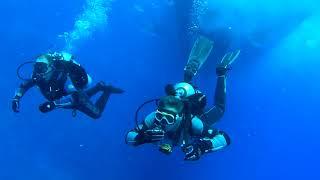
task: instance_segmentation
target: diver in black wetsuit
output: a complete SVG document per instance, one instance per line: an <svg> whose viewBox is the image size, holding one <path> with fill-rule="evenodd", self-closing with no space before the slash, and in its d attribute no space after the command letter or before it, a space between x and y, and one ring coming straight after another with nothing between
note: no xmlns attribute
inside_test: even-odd
<svg viewBox="0 0 320 180"><path fill-rule="evenodd" d="M29 89L35 86L38 87L43 95L48 101L39 106L39 110L44 113L60 108L78 110L95 119L100 118L107 102L111 94L114 93L118 94L123 93L123 90L114 87L110 85L108 87L103 81L88 89L91 83L91 77L86 73L85 69L76 62L71 54L63 52L61 53L50 53L39 56L36 60L33 71L32 78L23 82L17 90L12 101L12 108L14 112L19 112L20 108L20 100ZM97 93L102 91L102 94L95 103L94 103L89 99Z"/></svg>

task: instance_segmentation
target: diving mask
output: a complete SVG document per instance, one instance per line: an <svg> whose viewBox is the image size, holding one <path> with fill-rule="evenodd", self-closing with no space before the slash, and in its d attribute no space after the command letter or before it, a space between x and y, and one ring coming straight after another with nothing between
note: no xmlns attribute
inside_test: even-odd
<svg viewBox="0 0 320 180"><path fill-rule="evenodd" d="M175 123L177 118L177 114L176 114L173 112L162 110L163 111L157 110L155 114L155 119L157 124L160 125L171 125Z"/></svg>
<svg viewBox="0 0 320 180"><path fill-rule="evenodd" d="M36 62L38 63L35 63L34 68L34 72L37 74L44 74L48 71L49 67L48 69L48 64L40 62Z"/></svg>

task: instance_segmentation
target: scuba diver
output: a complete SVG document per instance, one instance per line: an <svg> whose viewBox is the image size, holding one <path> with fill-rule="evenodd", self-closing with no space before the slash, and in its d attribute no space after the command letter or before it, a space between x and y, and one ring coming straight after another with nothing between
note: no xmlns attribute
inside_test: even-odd
<svg viewBox="0 0 320 180"><path fill-rule="evenodd" d="M185 155L185 160L190 161L199 160L203 154L220 150L224 148L230 144L230 137L224 132L211 127L223 116L225 111L226 83L226 76L231 64L240 55L240 50L226 54L216 68L217 80L217 84L215 92L214 106L206 112L205 109L207 102L206 96L203 94L191 84L192 79L209 56L213 46L213 42L201 36L196 41L190 54L188 62L184 70L184 82L178 83L174 85L167 85L166 90L167 96L157 100L157 109L146 117L142 123L138 122L138 114L141 108L146 104L153 101L148 101L139 107L136 114L136 128L130 131L126 137L126 143L130 145L136 146L148 143L152 143L158 145L159 151L169 155L172 152L174 147L180 146Z"/></svg>
<svg viewBox="0 0 320 180"><path fill-rule="evenodd" d="M44 113L51 111L58 108L70 109L74 110L73 113L77 110L85 114L94 119L100 118L108 100L111 94L120 94L124 92L123 90L101 82L97 83L95 86L91 87L92 81L91 77L89 76L84 68L74 60L74 56L65 52L58 53L57 52L41 55L33 62L27 62L19 66L17 70L17 74L20 79L24 80L16 91L15 95L12 101L12 108L15 113L20 112L20 100L29 89L35 86L39 88L42 94L48 101L39 106L39 110ZM29 63L35 64L33 66L33 70L31 79L25 79L21 77L19 72L21 67ZM94 103L89 99L101 91L101 95L95 103Z"/></svg>

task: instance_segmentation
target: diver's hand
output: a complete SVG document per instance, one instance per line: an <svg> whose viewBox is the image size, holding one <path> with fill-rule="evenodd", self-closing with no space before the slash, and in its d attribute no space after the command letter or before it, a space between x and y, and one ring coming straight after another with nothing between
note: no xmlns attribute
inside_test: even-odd
<svg viewBox="0 0 320 180"><path fill-rule="evenodd" d="M54 103L55 102L46 102L44 103L39 106L39 110L43 113L46 113L51 111L56 107Z"/></svg>
<svg viewBox="0 0 320 180"><path fill-rule="evenodd" d="M185 153L185 157L184 160L189 161L194 161L199 160L202 154L202 152L198 144L189 144L191 145L186 145L188 146L183 147L183 152Z"/></svg>
<svg viewBox="0 0 320 180"><path fill-rule="evenodd" d="M150 143L156 142L160 141L164 139L165 133L163 130L156 128L157 129L152 129L144 131L143 134L143 138L145 142Z"/></svg>
<svg viewBox="0 0 320 180"><path fill-rule="evenodd" d="M20 112L20 100L16 98L15 97L12 101L12 108L13 112L17 113Z"/></svg>
<svg viewBox="0 0 320 180"><path fill-rule="evenodd" d="M193 143L182 147L182 149L185 154L185 159L183 160L190 161L195 161L200 159L201 155L205 153L210 151L212 148L212 142L208 139L199 139Z"/></svg>

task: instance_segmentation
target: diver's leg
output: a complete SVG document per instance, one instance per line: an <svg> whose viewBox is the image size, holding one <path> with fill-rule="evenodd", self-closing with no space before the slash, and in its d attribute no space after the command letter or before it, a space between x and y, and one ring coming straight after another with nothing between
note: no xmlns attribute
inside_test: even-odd
<svg viewBox="0 0 320 180"><path fill-rule="evenodd" d="M123 90L116 88L112 86L107 86L102 82L100 82L94 87L84 92L78 92L74 94L74 98L76 103L76 109L84 113L92 118L97 119L101 117L102 113L104 110L109 98L112 93L123 93ZM90 97L91 97L102 90L102 94L98 99L94 105L90 99Z"/></svg>
<svg viewBox="0 0 320 180"><path fill-rule="evenodd" d="M216 123L223 115L225 111L226 97L226 76L224 75L219 76L218 74L217 81L214 99L214 107L207 111L202 117L205 122L210 126Z"/></svg>
<svg viewBox="0 0 320 180"><path fill-rule="evenodd" d="M95 104L95 106L100 112L101 113L103 112L108 101L111 94L111 92L107 90L105 90L98 99Z"/></svg>
<svg viewBox="0 0 320 180"><path fill-rule="evenodd" d="M47 102L42 104L39 108L41 112L45 113L53 110L58 108L71 109L76 109L94 119L96 119L100 118L103 111L109 98L112 93L122 93L123 91L122 89L116 88L112 86L107 86L103 84L102 82L91 88L86 91L77 91L75 92L71 95L52 102ZM101 91L103 93L102 94L98 99L96 103L94 105L90 99L93 95L94 95Z"/></svg>
<svg viewBox="0 0 320 180"><path fill-rule="evenodd" d="M106 86L106 85L100 83L100 86L104 87L102 89L103 94L102 92L102 94L98 99L95 104L95 106L100 112L101 114L104 110L106 105L111 94L120 94L124 92L122 89L114 87L110 85Z"/></svg>
<svg viewBox="0 0 320 180"><path fill-rule="evenodd" d="M91 102L90 98L86 93L82 91L77 91L79 92L76 92L72 95L73 99L74 106L73 107L83 113L94 119L97 119L101 117L101 111Z"/></svg>
<svg viewBox="0 0 320 180"><path fill-rule="evenodd" d="M217 82L216 86L214 99L215 105L215 106L219 107L220 111L223 112L225 111L226 97L226 76L224 75L222 76L218 76L217 78Z"/></svg>
<svg viewBox="0 0 320 180"><path fill-rule="evenodd" d="M52 102L47 102L42 104L39 108L41 112L45 113L53 110L58 108L71 109L76 109L94 119L96 119L100 118L103 111L109 98L112 93L123 93L123 90L116 88L112 86L107 86L103 83L101 82L92 88L91 88L86 91L77 91L75 92L71 95ZM101 91L103 92L95 104L92 103L90 99L93 95L97 94L97 93Z"/></svg>
<svg viewBox="0 0 320 180"><path fill-rule="evenodd" d="M65 90L66 94L71 94L75 92L76 90L77 92L77 88L74 85L71 79L69 78L68 78L66 83L65 84ZM83 89L88 89L90 86L91 88L92 80L91 76L87 74L88 80L87 84L86 85Z"/></svg>
<svg viewBox="0 0 320 180"><path fill-rule="evenodd" d="M54 101L54 103L56 107L56 108L60 108L71 109L74 107L73 98L72 100L72 95L67 95L69 96L66 96L58 100Z"/></svg>
<svg viewBox="0 0 320 180"><path fill-rule="evenodd" d="M227 72L231 69L230 66L238 57L241 51L240 50L236 50L236 51L225 54L220 63L216 69L216 73L218 77L217 79L217 83L215 93L215 97L214 101L215 103L213 108L212 108L207 112L203 115L203 118L207 124L211 126L212 125L218 121L223 115L225 111L226 97L226 76Z"/></svg>
<svg viewBox="0 0 320 180"><path fill-rule="evenodd" d="M49 101L44 103L39 106L39 110L44 113L46 113L54 110L60 108L69 109L73 109L74 107L74 105L73 100L71 95L63 97L61 99L53 101Z"/></svg>
<svg viewBox="0 0 320 180"><path fill-rule="evenodd" d="M222 60L216 69L217 79L217 83L215 91L215 100L214 98L215 105L222 113L225 111L226 95L226 80L227 72L231 69L230 66L237 58L239 56L240 52L240 50L237 50L237 51L229 53L228 53L224 56Z"/></svg>
<svg viewBox="0 0 320 180"><path fill-rule="evenodd" d="M200 63L196 60L192 60L194 61L189 61L184 70L184 81L188 83L190 83L191 82L193 78L196 74L200 66Z"/></svg>
<svg viewBox="0 0 320 180"><path fill-rule="evenodd" d="M98 83L94 86L91 88L90 88L84 92L86 93L88 97L92 97L93 96L99 92L103 90L103 86L101 81L100 83Z"/></svg>

